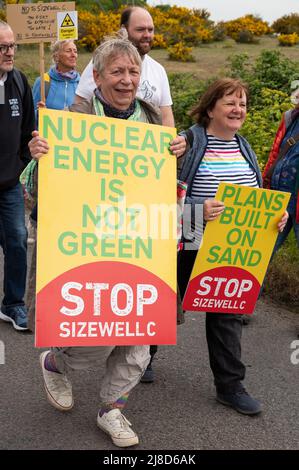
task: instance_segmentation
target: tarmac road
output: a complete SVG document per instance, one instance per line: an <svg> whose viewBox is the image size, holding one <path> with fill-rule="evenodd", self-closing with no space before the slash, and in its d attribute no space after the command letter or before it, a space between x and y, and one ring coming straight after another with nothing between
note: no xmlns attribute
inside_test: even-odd
<svg viewBox="0 0 299 470"><path fill-rule="evenodd" d="M141 440L138 449L154 450L255 449L299 449L299 365L291 364L291 343L296 340L299 327L299 316L267 301L260 299L252 322L243 329L243 359L247 367L246 385L251 394L263 402L263 413L257 417L244 416L216 402L211 372L209 368L203 314L199 313L187 313L185 324L178 327L178 346L160 346L154 364L156 379L153 384L139 384L132 393L125 414L132 423ZM72 373L71 377L75 396L75 405L72 411L63 414L52 407L45 398L38 359L40 351L34 348L34 339L32 334L16 332L10 324L0 321L0 340L5 347L5 364L0 365L0 449L27 449L116 450L109 438L96 427L96 416L99 403L98 394L101 372L96 370Z"/></svg>

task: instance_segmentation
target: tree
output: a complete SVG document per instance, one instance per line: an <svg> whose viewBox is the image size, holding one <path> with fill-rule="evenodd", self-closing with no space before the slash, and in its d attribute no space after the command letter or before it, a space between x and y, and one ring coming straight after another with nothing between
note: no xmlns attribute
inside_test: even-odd
<svg viewBox="0 0 299 470"><path fill-rule="evenodd" d="M299 14L295 13L291 13L290 15L285 15L282 17L278 19L272 24L272 28L273 28L275 32L282 34L290 34L295 33L299 34Z"/></svg>

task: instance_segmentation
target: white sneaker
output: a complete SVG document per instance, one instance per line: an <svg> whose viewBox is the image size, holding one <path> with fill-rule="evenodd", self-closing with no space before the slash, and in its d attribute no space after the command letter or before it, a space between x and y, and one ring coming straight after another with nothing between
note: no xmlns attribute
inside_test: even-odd
<svg viewBox="0 0 299 470"><path fill-rule="evenodd" d="M42 369L44 384L48 400L54 407L62 411L67 411L71 409L74 405L72 390L72 386L70 382L64 374L60 374L55 372L47 371L44 365L45 358L50 351L46 351L40 354L40 362Z"/></svg>
<svg viewBox="0 0 299 470"><path fill-rule="evenodd" d="M97 422L98 427L108 434L109 434L114 444L119 447L126 447L135 445L139 443L138 435L130 428L131 424L120 411L120 410L116 408L108 412L103 414L101 418L98 413Z"/></svg>

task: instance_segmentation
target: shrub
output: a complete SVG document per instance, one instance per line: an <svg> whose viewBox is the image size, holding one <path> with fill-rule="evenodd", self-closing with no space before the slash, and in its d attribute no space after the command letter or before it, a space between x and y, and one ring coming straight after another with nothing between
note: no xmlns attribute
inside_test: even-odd
<svg viewBox="0 0 299 470"><path fill-rule="evenodd" d="M200 18L204 19L205 20L209 20L210 16L210 12L206 9L202 8L204 9L193 9L193 13Z"/></svg>
<svg viewBox="0 0 299 470"><path fill-rule="evenodd" d="M284 244L275 255L275 256L269 267L265 280L264 289L265 294L269 295L273 300L284 304L298 313L299 309L299 252L293 232L292 232Z"/></svg>
<svg viewBox="0 0 299 470"><path fill-rule="evenodd" d="M180 42L169 48L167 50L169 54L169 59L172 60L184 62L194 62L195 60L194 56L192 54L192 49L191 47L187 47L183 42Z"/></svg>
<svg viewBox="0 0 299 470"><path fill-rule="evenodd" d="M262 91L265 88L286 92L290 91L291 82L299 78L299 64L284 57L280 51L274 51L264 50L258 57L253 65L250 63L247 54L237 54L232 56L228 61L229 65L227 74L233 77L240 78L249 84L250 96L251 103L255 106L263 102Z"/></svg>
<svg viewBox="0 0 299 470"><path fill-rule="evenodd" d="M167 44L165 40L163 35L159 34L155 34L152 47L154 48L158 48L165 49L167 48Z"/></svg>
<svg viewBox="0 0 299 470"><path fill-rule="evenodd" d="M228 67L228 75L234 78L239 78L245 81L248 81L251 71L251 65L249 61L249 57L247 53L244 53L240 54L234 54L227 59Z"/></svg>
<svg viewBox="0 0 299 470"><path fill-rule="evenodd" d="M259 40L252 32L247 30L243 30L238 33L235 39L238 43L252 44L256 44L260 41Z"/></svg>
<svg viewBox="0 0 299 470"><path fill-rule="evenodd" d="M107 13L100 12L96 14L93 14L86 11L79 11L78 15L79 31L78 35L79 39L77 43L78 47L82 47L89 51L93 51L100 43L105 36L117 31L119 28L120 17L120 13L111 12Z"/></svg>
<svg viewBox="0 0 299 470"><path fill-rule="evenodd" d="M226 37L226 31L225 26L223 22L219 22L211 29L214 41L224 41Z"/></svg>
<svg viewBox="0 0 299 470"><path fill-rule="evenodd" d="M284 46L292 46L296 45L299 41L299 35L295 32L291 34L282 34L278 37L279 45Z"/></svg>
<svg viewBox="0 0 299 470"><path fill-rule="evenodd" d="M197 36L203 44L209 43L213 41L213 31L203 28L198 28L197 32Z"/></svg>
<svg viewBox="0 0 299 470"><path fill-rule="evenodd" d="M268 24L260 19L260 18L253 15L246 15L240 18L230 21L224 23L227 35L231 37L232 39L237 40L237 39L242 31L246 31L250 32L254 36L260 36L268 34L272 31Z"/></svg>
<svg viewBox="0 0 299 470"><path fill-rule="evenodd" d="M168 75L173 101L173 109L176 126L179 131L189 128L193 122L192 118L189 116L188 111L195 105L206 86L206 82L198 80L199 79L192 74L188 73L171 73Z"/></svg>
<svg viewBox="0 0 299 470"><path fill-rule="evenodd" d="M288 34L295 33L299 34L299 14L297 13L292 13L289 15L285 15L282 17L276 20L272 25L273 30L277 33L282 34Z"/></svg>
<svg viewBox="0 0 299 470"><path fill-rule="evenodd" d="M214 40L213 22L209 20L210 14L205 10L193 10L181 7L164 5L157 7L147 7L153 18L156 32L153 47L162 48L169 46L173 46L181 42L190 47L198 45L202 43L208 43ZM127 6L118 0L109 2L91 2L91 0L81 0L79 10L79 38L78 45L88 50L92 51L101 41L104 36L113 32L119 28L120 11ZM114 9L109 11L108 10L110 3L115 3ZM85 5L91 6L85 9ZM115 9L118 5L119 10Z"/></svg>
<svg viewBox="0 0 299 470"><path fill-rule="evenodd" d="M254 106L249 106L249 108L246 120L241 129L241 134L249 141L257 156L260 168L263 170L268 158L270 150L272 146L275 135L283 113L284 112L291 107L289 95L281 91L265 88L261 90L261 95L258 103Z"/></svg>
<svg viewBox="0 0 299 470"><path fill-rule="evenodd" d="M291 83L294 80L299 77L299 63L286 58L278 51L268 51L264 50L257 59L252 71L252 79L255 79L255 82L260 81L259 86L262 88L266 87L269 88L284 91L289 91Z"/></svg>
<svg viewBox="0 0 299 470"><path fill-rule="evenodd" d="M163 36L165 42L170 46L172 46L180 42L182 42L188 46L195 46L205 42L209 42L213 40L212 27L213 22L208 19L209 13L204 14L201 10L189 10L191 9L176 6L172 7L163 8L159 7L148 7L148 10L152 15L155 26L155 33Z"/></svg>

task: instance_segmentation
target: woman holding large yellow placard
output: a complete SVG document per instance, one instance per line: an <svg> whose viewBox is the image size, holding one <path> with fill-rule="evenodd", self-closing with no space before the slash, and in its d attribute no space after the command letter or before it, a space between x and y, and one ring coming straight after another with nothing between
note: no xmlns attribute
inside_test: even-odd
<svg viewBox="0 0 299 470"><path fill-rule="evenodd" d="M40 359L47 398L53 406L63 411L70 410L74 404L71 384L66 374L68 369L80 369L87 368L97 362L105 363L105 372L100 393L101 405L97 418L97 423L100 428L109 435L116 446L125 447L138 444L138 435L132 430L131 425L121 412L128 398L129 392L139 381L150 359L149 346L102 346L100 347L83 347L53 348L49 351L42 353ZM156 124L161 124L160 111L151 105L136 98L137 87L139 83L141 67L141 60L138 51L125 36L125 30L121 36L106 38L96 50L94 56L94 76L97 88L91 101L83 100L80 104L71 106L71 111ZM48 142L35 131L29 145L33 158L38 159L48 152Z"/></svg>
<svg viewBox="0 0 299 470"><path fill-rule="evenodd" d="M233 183L251 187L261 187L262 180L256 157L248 142L237 133L245 121L248 97L248 87L237 79L223 78L212 83L203 95L192 113L197 123L181 136L177 137L170 148L176 154L180 154L178 147L186 139L191 147L185 158L179 178L188 184L186 203L192 206L189 214L196 214L196 207L202 207L202 216L199 221L191 217L190 231L185 236L185 247L179 254L178 279L181 297L184 296L206 223L214 220L224 212L224 203L214 198L220 182ZM234 314L206 313L206 334L209 352L210 364L214 377L218 401L244 414L253 415L261 412L261 403L249 395L242 384L245 374L245 366L241 361L241 348L242 316ZM279 223L278 229L282 231L286 223L287 213Z"/></svg>

